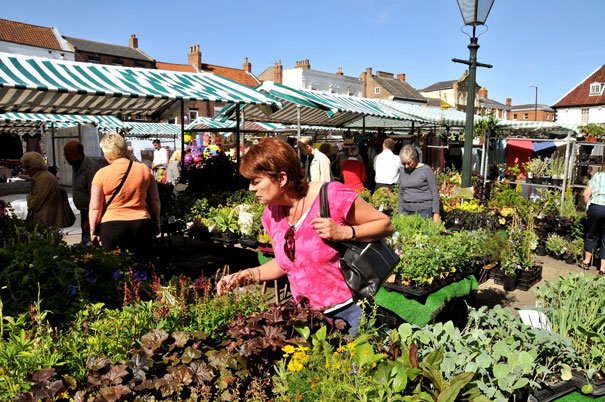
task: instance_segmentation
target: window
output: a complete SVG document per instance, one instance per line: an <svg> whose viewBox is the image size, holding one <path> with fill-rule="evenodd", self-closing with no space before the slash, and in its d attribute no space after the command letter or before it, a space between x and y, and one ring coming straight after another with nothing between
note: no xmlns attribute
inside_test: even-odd
<svg viewBox="0 0 605 402"><path fill-rule="evenodd" d="M98 64L100 63L100 56L96 55L94 56L88 56L88 61L89 63Z"/></svg>
<svg viewBox="0 0 605 402"><path fill-rule="evenodd" d="M123 65L123 60L119 58L115 58L113 59L112 60L112 65L121 66Z"/></svg>
<svg viewBox="0 0 605 402"><path fill-rule="evenodd" d="M546 119L547 121L551 120L551 114L547 113L546 115Z"/></svg>
<svg viewBox="0 0 605 402"><path fill-rule="evenodd" d="M523 120L528 120L528 113L524 113L523 116Z"/></svg>
<svg viewBox="0 0 605 402"><path fill-rule="evenodd" d="M135 67L145 68L149 67L146 65L148 64L142 61L137 61L139 60L135 61Z"/></svg>
<svg viewBox="0 0 605 402"><path fill-rule="evenodd" d="M517 115L515 112L513 115L513 120L517 120L518 118L517 119Z"/></svg>
<svg viewBox="0 0 605 402"><path fill-rule="evenodd" d="M588 123L589 119L589 109L587 108L582 108L581 111L581 123L586 124Z"/></svg>
<svg viewBox="0 0 605 402"><path fill-rule="evenodd" d="M374 90L374 94L380 94L381 92L381 88L379 87L375 87Z"/></svg>
<svg viewBox="0 0 605 402"><path fill-rule="evenodd" d="M590 86L590 91L589 95L592 96L596 95L600 95L602 91L602 83L592 83Z"/></svg>
<svg viewBox="0 0 605 402"><path fill-rule="evenodd" d="M198 116L198 109L189 109L189 114L190 122L194 121Z"/></svg>
<svg viewBox="0 0 605 402"><path fill-rule="evenodd" d="M168 119L168 123L175 124L177 124L177 118L175 117L171 119Z"/></svg>

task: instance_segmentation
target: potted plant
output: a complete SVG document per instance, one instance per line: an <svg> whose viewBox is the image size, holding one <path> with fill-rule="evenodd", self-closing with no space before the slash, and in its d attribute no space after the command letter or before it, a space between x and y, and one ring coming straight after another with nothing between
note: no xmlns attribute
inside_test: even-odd
<svg viewBox="0 0 605 402"><path fill-rule="evenodd" d="M551 178L552 185L561 186L563 183L564 169L565 165L564 158L556 154L551 158L550 166Z"/></svg>
<svg viewBox="0 0 605 402"><path fill-rule="evenodd" d="M238 215L236 214L236 210L230 207L218 207L212 209L210 213L211 214L210 219L212 221L215 231L221 234L221 238L226 241L230 241L236 238L238 231Z"/></svg>
<svg viewBox="0 0 605 402"><path fill-rule="evenodd" d="M527 173L527 183L535 183L540 184L542 183L541 179L545 174L547 166L546 162L542 158L537 157L529 160L524 166Z"/></svg>
<svg viewBox="0 0 605 402"><path fill-rule="evenodd" d="M584 242L582 238L578 238L568 242L566 246L567 250L565 254L565 259L566 263L574 265L583 257L584 253Z"/></svg>
<svg viewBox="0 0 605 402"><path fill-rule="evenodd" d="M508 168L508 177L506 177L510 180L508 181L515 182L520 174L521 170L519 166L517 165L513 165Z"/></svg>
<svg viewBox="0 0 605 402"><path fill-rule="evenodd" d="M547 250L552 257L558 259L562 259L567 249L568 242L561 236L555 233L551 233L547 238L545 244Z"/></svg>

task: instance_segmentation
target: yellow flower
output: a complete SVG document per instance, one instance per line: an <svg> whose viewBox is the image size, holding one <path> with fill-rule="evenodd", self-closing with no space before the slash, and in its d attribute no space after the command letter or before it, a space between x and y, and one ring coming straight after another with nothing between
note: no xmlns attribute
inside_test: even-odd
<svg viewBox="0 0 605 402"><path fill-rule="evenodd" d="M506 219L504 218L500 218L499 221L500 224L503 225L506 223Z"/></svg>
<svg viewBox="0 0 605 402"><path fill-rule="evenodd" d="M288 370L292 372L298 372L302 370L303 369L303 365L298 360L292 359L288 364Z"/></svg>
<svg viewBox="0 0 605 402"><path fill-rule="evenodd" d="M282 351L287 354L293 354L295 350L295 348L291 345L287 345L282 348Z"/></svg>
<svg viewBox="0 0 605 402"><path fill-rule="evenodd" d="M346 346L349 351L352 351L355 347L356 346L352 343L348 343Z"/></svg>
<svg viewBox="0 0 605 402"><path fill-rule="evenodd" d="M325 363L325 368L328 369L330 368L330 363L328 362Z"/></svg>
<svg viewBox="0 0 605 402"><path fill-rule="evenodd" d="M342 345L338 347L337 350L338 353L342 353L345 349Z"/></svg>

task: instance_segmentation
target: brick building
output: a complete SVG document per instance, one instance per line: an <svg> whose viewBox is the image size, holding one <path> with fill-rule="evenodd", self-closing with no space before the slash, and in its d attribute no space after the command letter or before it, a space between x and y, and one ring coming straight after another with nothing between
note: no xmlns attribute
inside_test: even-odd
<svg viewBox="0 0 605 402"><path fill-rule="evenodd" d="M198 44L190 47L187 56L187 64L172 63L156 61L156 68L163 70L195 73L198 72L204 72L213 73L247 86L253 87L261 83L252 73L252 65L245 56L241 69L204 63L202 59L202 53ZM226 105L224 103L216 102L189 102L185 106L185 125L199 117L212 117ZM170 120L176 124L182 123L178 117L180 113L179 106L175 105L174 110L170 110L170 115L177 116Z"/></svg>
<svg viewBox="0 0 605 402"><path fill-rule="evenodd" d="M75 54L75 61L111 65L123 66L127 67L156 68L154 59L142 51L138 46L138 39L134 33L129 37L129 45L127 46L110 44L84 39L67 36L63 36Z"/></svg>
<svg viewBox="0 0 605 402"><path fill-rule="evenodd" d="M372 68L368 67L359 77L362 83L362 96L366 98L372 98L385 99L415 104L427 105L428 100L406 81L406 75L401 73L395 78L393 73L377 71L375 75L372 72Z"/></svg>
<svg viewBox="0 0 605 402"><path fill-rule="evenodd" d="M0 18L0 52L55 59L59 59L73 61L75 56L68 44L62 37L57 29L53 27L47 27L18 22Z"/></svg>

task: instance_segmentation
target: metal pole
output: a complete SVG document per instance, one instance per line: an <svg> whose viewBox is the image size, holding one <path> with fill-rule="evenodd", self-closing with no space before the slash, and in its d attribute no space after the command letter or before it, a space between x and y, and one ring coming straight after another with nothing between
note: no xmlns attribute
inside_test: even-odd
<svg viewBox="0 0 605 402"><path fill-rule="evenodd" d="M183 183L185 182L184 178L185 166L185 146L184 135L185 131L184 126L184 100L181 100L180 107L180 111L181 119L180 117L181 129L181 167L180 182Z"/></svg>
<svg viewBox="0 0 605 402"><path fill-rule="evenodd" d="M51 122L51 135L52 149L53 165L56 166L55 147L55 129L54 122Z"/></svg>
<svg viewBox="0 0 605 402"><path fill-rule="evenodd" d="M470 60L468 80L468 91L466 113L466 119L464 135L464 151L462 169L462 180L461 187L466 188L471 187L471 168L472 154L473 132L474 124L475 102L475 88L477 61L477 51L479 47L477 38L474 34L474 26L473 29L473 37L470 38L470 43L468 46L470 53L469 62Z"/></svg>
<svg viewBox="0 0 605 402"><path fill-rule="evenodd" d="M535 96L534 111L535 115L534 116L534 121L538 121L537 116L538 92L538 86L534 85L530 85L530 86L535 88Z"/></svg>
<svg viewBox="0 0 605 402"><path fill-rule="evenodd" d="M241 121L240 114L240 104L236 102L236 125L237 129L236 134L236 146L235 150L236 164L236 168L239 173L240 159L239 145L240 141L240 125Z"/></svg>

